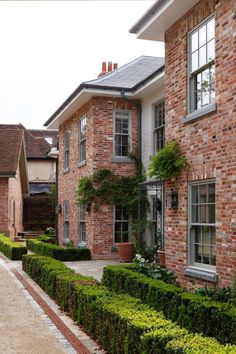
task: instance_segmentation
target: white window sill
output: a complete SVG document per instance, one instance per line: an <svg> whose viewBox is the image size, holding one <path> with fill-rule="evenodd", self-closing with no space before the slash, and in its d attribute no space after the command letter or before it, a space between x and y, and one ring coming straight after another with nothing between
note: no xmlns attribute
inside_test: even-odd
<svg viewBox="0 0 236 354"><path fill-rule="evenodd" d="M218 276L215 271L197 267L191 266L184 268L184 275L192 277L199 279L209 281L207 282L217 283L218 281Z"/></svg>
<svg viewBox="0 0 236 354"><path fill-rule="evenodd" d="M63 170L63 174L69 173L70 171L70 169L68 168Z"/></svg>
<svg viewBox="0 0 236 354"><path fill-rule="evenodd" d="M77 166L78 168L86 165L86 160L82 160L84 161L79 162Z"/></svg>
<svg viewBox="0 0 236 354"><path fill-rule="evenodd" d="M133 161L130 157L126 156L114 156L111 158L111 162L114 163L133 163Z"/></svg>
<svg viewBox="0 0 236 354"><path fill-rule="evenodd" d="M194 111L182 118L182 122L185 123L187 123L202 117L210 113L218 111L217 110L217 104L215 103L213 103L206 106Z"/></svg>

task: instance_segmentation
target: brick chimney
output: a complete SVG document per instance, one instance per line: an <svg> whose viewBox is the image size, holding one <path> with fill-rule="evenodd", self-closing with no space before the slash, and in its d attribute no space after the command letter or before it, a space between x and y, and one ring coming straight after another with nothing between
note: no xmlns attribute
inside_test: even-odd
<svg viewBox="0 0 236 354"><path fill-rule="evenodd" d="M100 77L108 73L113 71L114 70L118 68L118 64L116 63L113 64L110 60L109 62L102 62L102 70L100 74L97 76Z"/></svg>

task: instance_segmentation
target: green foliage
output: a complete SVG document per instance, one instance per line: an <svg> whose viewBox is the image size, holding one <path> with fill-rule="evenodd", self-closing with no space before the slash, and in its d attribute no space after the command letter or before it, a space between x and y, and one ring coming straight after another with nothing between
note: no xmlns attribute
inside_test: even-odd
<svg viewBox="0 0 236 354"><path fill-rule="evenodd" d="M236 346L227 345L223 347L213 338L208 338L198 335L189 334L176 339L176 338L169 342L166 347L168 353L187 354L211 354L215 353L220 354L231 354L236 353Z"/></svg>
<svg viewBox="0 0 236 354"><path fill-rule="evenodd" d="M154 263L150 263L143 258L140 254L136 254L136 255L130 268L131 269L136 272L146 275L151 278L156 279L162 280L170 284L175 284L176 282L176 277L173 272L172 272L166 268Z"/></svg>
<svg viewBox="0 0 236 354"><path fill-rule="evenodd" d="M156 177L162 180L167 180L176 177L180 174L181 170L187 168L188 164L186 157L182 156L179 145L177 141L174 140L167 143L164 148L163 148L153 155L149 166L148 173L149 177Z"/></svg>
<svg viewBox="0 0 236 354"><path fill-rule="evenodd" d="M229 343L236 344L236 307L215 301L206 297L203 297L197 294L191 293L174 285L166 283L160 280L155 280L150 278L145 275L133 271L131 267L117 266L109 266L104 269L102 284L108 287L109 289L118 293L127 293L138 298L143 302L154 308L158 311L163 311L164 315L169 319L177 322L180 326L185 328L192 332L203 333L207 336L214 337L222 343Z"/></svg>
<svg viewBox="0 0 236 354"><path fill-rule="evenodd" d="M0 234L0 252L1 252L7 257L12 260L21 260L23 254L27 254L27 248L24 246L11 240L10 238L2 234Z"/></svg>
<svg viewBox="0 0 236 354"><path fill-rule="evenodd" d="M144 178L138 171L137 174L133 176L124 176L116 175L111 171L107 169L102 169L97 171L90 177L83 177L78 180L77 199L79 205L87 205L89 208L92 204L97 208L103 204L107 204L118 205L126 208L132 218L132 229L134 236L137 236L140 230L144 230L146 227L146 213L144 210L142 220L137 220L138 214L139 194L140 192L139 187L139 183L143 182ZM144 195L143 203L143 207L146 211L148 205L147 197L146 199Z"/></svg>
<svg viewBox="0 0 236 354"><path fill-rule="evenodd" d="M27 248L33 252L37 253L41 255L50 257L63 261L72 261L87 260L91 259L91 252L88 248L84 247L77 248L71 247L69 247L65 248L58 245L47 243L37 240L33 240L29 239L31 240L27 240Z"/></svg>
<svg viewBox="0 0 236 354"><path fill-rule="evenodd" d="M139 299L126 295L116 295L103 286L99 285L93 278L80 275L69 269L62 263L51 258L33 255L28 255L23 257L23 270L35 280L64 310L68 312L75 322L82 326L88 334L98 340L108 353L113 354L149 354L182 353L172 348L167 350L168 344L174 339L180 339L189 336L188 332L170 321L165 319L162 313L156 311L141 303ZM225 347L214 341L216 351L213 353L234 353L226 350L233 350L232 346ZM201 346L204 340L205 348L211 340L208 338L201 337ZM197 340L195 340L195 349L200 350L197 344ZM183 349L187 340L183 339ZM190 336L194 342L195 335Z"/></svg>
<svg viewBox="0 0 236 354"><path fill-rule="evenodd" d="M236 306L236 290L234 287L218 288L210 288L204 287L206 288L200 288L195 291L198 294L202 296L206 296L214 300L222 302L227 303L230 305Z"/></svg>

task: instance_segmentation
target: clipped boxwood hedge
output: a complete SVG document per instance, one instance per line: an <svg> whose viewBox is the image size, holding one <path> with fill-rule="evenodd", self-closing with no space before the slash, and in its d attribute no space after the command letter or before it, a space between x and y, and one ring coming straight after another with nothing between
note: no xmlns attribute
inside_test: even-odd
<svg viewBox="0 0 236 354"><path fill-rule="evenodd" d="M109 266L104 269L102 284L106 286L112 291L119 293L125 293L138 298L144 303L152 307L158 311L163 311L164 315L169 319L177 322L180 326L185 328L192 332L203 333L207 336L214 337L222 343L229 343L236 344L236 307L230 307L226 304L215 301L189 292L172 284L167 284L160 280L155 280L133 271L129 267L122 266Z"/></svg>
<svg viewBox="0 0 236 354"><path fill-rule="evenodd" d="M23 254L27 254L27 248L19 243L14 242L8 237L2 234L0 234L0 251L11 260L21 260Z"/></svg>
<svg viewBox="0 0 236 354"><path fill-rule="evenodd" d="M141 303L141 300L127 295L117 295L113 293L105 287L100 285L91 277L86 277L76 273L72 270L67 268L63 263L50 258L37 255L28 255L23 257L23 270L27 272L61 307L69 313L71 317L93 337L99 341L109 354L148 354L191 353L186 351L184 347L189 334L186 329L181 329L179 326L164 318L163 314L152 309L148 306ZM236 353L236 347L232 346L224 346L214 341L213 353ZM201 344L207 348L212 339L201 337ZM177 344L169 345L174 340L182 340L177 347ZM194 343L194 346L198 351L197 338ZM194 338L199 335L192 335L191 338ZM183 344L181 351L179 351L182 342Z"/></svg>
<svg viewBox="0 0 236 354"><path fill-rule="evenodd" d="M31 239L29 239L26 244L28 249L35 253L45 256L51 257L62 261L71 261L90 260L91 258L91 252L88 248L84 247L79 248L67 247L69 248L59 246L59 245L47 243L36 239L35 240Z"/></svg>

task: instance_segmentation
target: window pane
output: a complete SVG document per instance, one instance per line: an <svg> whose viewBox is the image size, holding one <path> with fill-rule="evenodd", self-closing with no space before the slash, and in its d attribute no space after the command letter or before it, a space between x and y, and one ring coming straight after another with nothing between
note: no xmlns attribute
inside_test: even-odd
<svg viewBox="0 0 236 354"><path fill-rule="evenodd" d="M207 210L206 205L200 205L200 223L207 223L206 210Z"/></svg>
<svg viewBox="0 0 236 354"><path fill-rule="evenodd" d="M208 202L211 203L215 203L215 184L211 183L213 184L208 184Z"/></svg>
<svg viewBox="0 0 236 354"><path fill-rule="evenodd" d="M206 43L206 25L202 26L199 30L199 47L200 47Z"/></svg>
<svg viewBox="0 0 236 354"><path fill-rule="evenodd" d="M192 186L192 203L194 204L198 203L198 186Z"/></svg>
<svg viewBox="0 0 236 354"><path fill-rule="evenodd" d="M195 245L195 262L203 263L202 262L202 256L201 258L202 254L202 246L200 245Z"/></svg>
<svg viewBox="0 0 236 354"><path fill-rule="evenodd" d="M210 264L215 266L216 264L216 251L214 246L212 247L210 247Z"/></svg>
<svg viewBox="0 0 236 354"><path fill-rule="evenodd" d="M200 203L206 203L207 199L206 198L206 186L205 184L203 185L199 185L200 201Z"/></svg>
<svg viewBox="0 0 236 354"><path fill-rule="evenodd" d="M211 223L215 223L215 204L209 204L208 207L208 222Z"/></svg>
<svg viewBox="0 0 236 354"><path fill-rule="evenodd" d="M207 61L206 56L206 45L202 46L199 50L199 67L200 67L206 64Z"/></svg>
<svg viewBox="0 0 236 354"><path fill-rule="evenodd" d="M203 258L202 262L205 264L210 264L210 249L209 245L204 245L202 246L203 254Z"/></svg>
<svg viewBox="0 0 236 354"><path fill-rule="evenodd" d="M122 208L120 207L116 207L116 220L122 220Z"/></svg>
<svg viewBox="0 0 236 354"><path fill-rule="evenodd" d="M198 49L198 31L196 31L196 32L192 34L191 39L191 51L192 53L196 50Z"/></svg>
<svg viewBox="0 0 236 354"><path fill-rule="evenodd" d="M210 99L211 103L214 103L215 101L215 67L213 64L210 69Z"/></svg>
<svg viewBox="0 0 236 354"><path fill-rule="evenodd" d="M215 226L211 226L210 228L209 226L211 237L211 245L215 245L216 243L216 230Z"/></svg>
<svg viewBox="0 0 236 354"><path fill-rule="evenodd" d="M214 59L215 57L215 41L214 39L212 40L211 41L207 43L207 61L210 61Z"/></svg>
<svg viewBox="0 0 236 354"><path fill-rule="evenodd" d="M116 132L117 133L122 133L122 123L121 119L116 118L115 126Z"/></svg>
<svg viewBox="0 0 236 354"><path fill-rule="evenodd" d="M209 69L207 69L202 72L202 106L209 104L209 97L210 99L209 90L210 89L209 82Z"/></svg>
<svg viewBox="0 0 236 354"><path fill-rule="evenodd" d="M215 37L215 20L213 17L207 24L207 41L209 41L211 39Z"/></svg>
<svg viewBox="0 0 236 354"><path fill-rule="evenodd" d="M198 209L198 205L193 205L192 208L192 223L197 223L199 222Z"/></svg>
<svg viewBox="0 0 236 354"><path fill-rule="evenodd" d="M198 51L197 51L193 53L191 57L191 70L194 71L198 68Z"/></svg>
<svg viewBox="0 0 236 354"><path fill-rule="evenodd" d="M202 243L205 244L209 245L211 243L210 232L210 228L208 226L204 226L203 228L202 226Z"/></svg>

